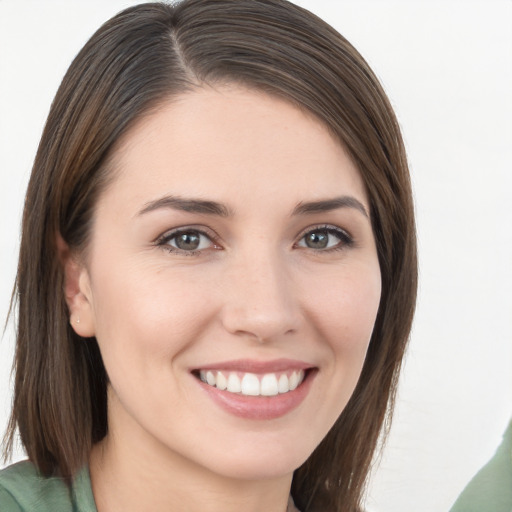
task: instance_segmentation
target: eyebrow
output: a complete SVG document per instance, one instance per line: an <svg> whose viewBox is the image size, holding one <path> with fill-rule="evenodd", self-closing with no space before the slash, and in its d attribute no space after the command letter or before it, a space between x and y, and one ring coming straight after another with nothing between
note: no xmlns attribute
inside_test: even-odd
<svg viewBox="0 0 512 512"><path fill-rule="evenodd" d="M369 218L369 213L363 204L355 198L351 196L341 196L341 197L304 203L302 202L297 205L293 211L293 215L302 215L320 213L331 211L342 208L352 208L357 210L362 213L365 217Z"/></svg>
<svg viewBox="0 0 512 512"><path fill-rule="evenodd" d="M158 209L166 208L193 213L213 215L224 217L232 216L233 214L229 208L222 204L214 201L197 199L187 199L174 196L165 196L154 201L148 202L138 214L141 215L154 211Z"/></svg>
<svg viewBox="0 0 512 512"><path fill-rule="evenodd" d="M171 209L193 213L212 215L223 217L228 217L233 216L233 211L223 204L211 200L193 199L188 199L169 195L147 203L137 215L142 215L160 209L170 208ZM330 199L307 202L301 202L293 209L292 216L321 213L343 208L352 208L362 213L365 217L369 218L369 215L364 205L358 200L351 196L342 196Z"/></svg>

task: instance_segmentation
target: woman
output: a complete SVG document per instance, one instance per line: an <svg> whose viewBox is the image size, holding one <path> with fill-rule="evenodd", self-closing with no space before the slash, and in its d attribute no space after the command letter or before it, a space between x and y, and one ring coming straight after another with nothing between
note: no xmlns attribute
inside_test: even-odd
<svg viewBox="0 0 512 512"><path fill-rule="evenodd" d="M126 10L102 26L74 60L57 93L41 141L27 193L16 293L19 310L14 404L9 433L10 444L17 428L30 460L7 469L0 475L0 502L3 510L229 510L360 510L364 484L382 426L391 413L398 374L414 311L416 276L414 222L408 170L398 125L383 91L366 63L344 38L311 13L281 0L186 0L176 5L145 4Z"/></svg>

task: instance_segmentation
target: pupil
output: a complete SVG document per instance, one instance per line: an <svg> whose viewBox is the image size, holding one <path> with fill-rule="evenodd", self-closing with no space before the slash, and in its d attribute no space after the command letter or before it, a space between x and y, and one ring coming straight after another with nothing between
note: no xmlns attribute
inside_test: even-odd
<svg viewBox="0 0 512 512"><path fill-rule="evenodd" d="M328 235L326 232L319 231L313 232L307 235L306 240L306 245L311 248L318 249L322 249L327 247L328 241Z"/></svg>
<svg viewBox="0 0 512 512"><path fill-rule="evenodd" d="M199 235L192 233L184 233L177 236L176 241L176 245L179 249L186 250L194 250L198 248L200 241Z"/></svg>

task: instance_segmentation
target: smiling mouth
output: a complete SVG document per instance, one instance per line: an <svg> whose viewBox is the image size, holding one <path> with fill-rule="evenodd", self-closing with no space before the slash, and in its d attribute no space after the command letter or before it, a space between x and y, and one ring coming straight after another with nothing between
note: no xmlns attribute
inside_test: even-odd
<svg viewBox="0 0 512 512"><path fill-rule="evenodd" d="M191 369L191 373L208 397L224 410L233 415L250 420L271 420L285 416L298 407L305 399L320 368L301 361L286 359L279 359L266 362L243 359L239 359Z"/></svg>
<svg viewBox="0 0 512 512"><path fill-rule="evenodd" d="M220 390L235 394L247 396L265 396L269 397L284 394L294 390L302 383L306 375L306 371L302 369L292 370L294 371L259 374L244 372L212 370L201 370L194 372L195 376L205 383Z"/></svg>

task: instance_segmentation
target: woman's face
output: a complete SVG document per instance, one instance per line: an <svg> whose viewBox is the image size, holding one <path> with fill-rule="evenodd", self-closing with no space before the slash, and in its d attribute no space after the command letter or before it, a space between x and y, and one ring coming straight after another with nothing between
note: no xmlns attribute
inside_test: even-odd
<svg viewBox="0 0 512 512"><path fill-rule="evenodd" d="M96 335L109 378L109 437L112 442L143 449L146 456L185 462L220 475L251 479L289 474L309 456L342 412L358 380L375 320L381 292L381 275L370 221L368 200L360 175L346 153L321 123L285 102L247 89L226 86L218 89L205 88L179 97L135 125L117 148L113 162L114 180L99 197L86 265L78 271L81 301L69 301L72 312L81 318L75 329L82 335Z"/></svg>

